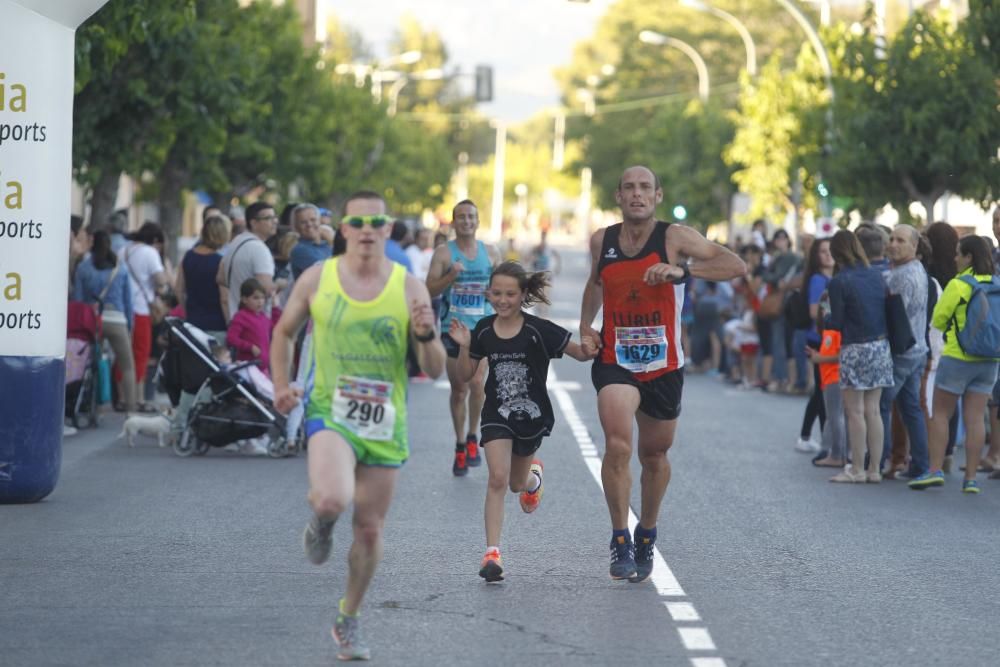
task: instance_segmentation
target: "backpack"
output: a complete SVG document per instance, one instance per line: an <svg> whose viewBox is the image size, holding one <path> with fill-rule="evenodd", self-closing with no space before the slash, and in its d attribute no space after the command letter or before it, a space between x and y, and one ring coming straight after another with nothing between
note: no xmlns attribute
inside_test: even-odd
<svg viewBox="0 0 1000 667"><path fill-rule="evenodd" d="M957 340L962 351L968 355L993 359L1000 358L1000 278L994 276L988 281L980 282L970 275L964 275L959 278L973 289L968 300L965 325L963 329L957 332Z"/></svg>
<svg viewBox="0 0 1000 667"><path fill-rule="evenodd" d="M810 329L813 323L809 308L808 298L805 288L797 288L789 291L784 307L784 312L786 320L795 330L805 330Z"/></svg>

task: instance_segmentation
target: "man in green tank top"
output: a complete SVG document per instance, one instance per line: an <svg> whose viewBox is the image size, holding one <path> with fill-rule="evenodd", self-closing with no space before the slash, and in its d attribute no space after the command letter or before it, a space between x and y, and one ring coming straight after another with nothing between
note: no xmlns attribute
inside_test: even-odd
<svg viewBox="0 0 1000 667"><path fill-rule="evenodd" d="M350 550L347 590L340 603L332 634L339 647L339 659L368 659L371 653L361 635L358 615L362 600L382 554L382 526L392 498L398 470L408 457L406 401L407 382L406 345L413 345L420 368L433 378L444 371L446 354L436 332L429 294L424 284L385 256L385 243L393 226L384 201L376 192L357 192L347 200L341 227L348 246L345 254L309 268L297 280L272 338L271 366L277 410L285 414L298 403L300 392L289 385L290 346L307 318L313 319L313 346L310 360L312 381L307 402L309 501L314 513L304 532L304 547L309 560L318 565L327 561L332 547L332 531L337 518L353 503L353 543Z"/></svg>

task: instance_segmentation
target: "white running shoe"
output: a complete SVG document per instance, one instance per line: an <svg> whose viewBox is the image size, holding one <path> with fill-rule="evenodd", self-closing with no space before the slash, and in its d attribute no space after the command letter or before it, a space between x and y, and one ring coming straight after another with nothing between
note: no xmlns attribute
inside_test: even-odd
<svg viewBox="0 0 1000 667"><path fill-rule="evenodd" d="M795 450L802 453L813 454L819 453L822 449L820 444L810 439L804 439L800 437L795 446Z"/></svg>
<svg viewBox="0 0 1000 667"><path fill-rule="evenodd" d="M268 456L268 449L266 443L266 438L255 438L244 442L240 449L242 454L252 456Z"/></svg>

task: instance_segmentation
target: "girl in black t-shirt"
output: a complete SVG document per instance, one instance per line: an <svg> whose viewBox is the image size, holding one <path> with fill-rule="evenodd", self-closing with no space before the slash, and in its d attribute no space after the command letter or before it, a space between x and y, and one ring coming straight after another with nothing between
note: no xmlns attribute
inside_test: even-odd
<svg viewBox="0 0 1000 667"><path fill-rule="evenodd" d="M481 442L485 449L489 475L485 509L487 548L479 574L489 583L503 580L503 571L499 548L506 488L519 495L522 511L530 513L537 508L542 496L542 462L533 455L554 424L554 415L545 384L550 360L566 354L580 361L595 358L599 343L589 338L578 344L570 340L570 332L547 320L523 312L522 308L538 302L549 303L544 291L549 283L545 272L529 273L517 262L507 260L492 272L487 294L496 314L481 319L472 332L455 317L448 333L459 346L458 373L467 381L472 379L481 360L486 357L489 367L481 426Z"/></svg>

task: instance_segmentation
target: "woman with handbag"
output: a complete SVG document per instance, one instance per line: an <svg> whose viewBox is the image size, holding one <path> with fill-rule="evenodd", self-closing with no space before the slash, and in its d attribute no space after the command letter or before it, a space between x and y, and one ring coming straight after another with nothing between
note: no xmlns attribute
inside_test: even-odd
<svg viewBox="0 0 1000 667"><path fill-rule="evenodd" d="M118 253L130 278L134 311L132 344L136 385L139 389L144 386L153 341L152 336L153 326L164 318L168 309L158 295L168 284L168 278L160 253L166 238L158 224L147 222L131 236L130 242ZM138 410L145 412L156 411L151 406L141 403Z"/></svg>
<svg viewBox="0 0 1000 667"><path fill-rule="evenodd" d="M130 332L133 313L132 295L127 273L112 250L110 235L105 231L96 231L93 237L93 244L90 255L81 262L74 276L73 299L93 305L102 320L102 336L111 346L121 373L121 380L118 386L118 394L122 410L133 411L137 409L137 394Z"/></svg>
<svg viewBox="0 0 1000 667"><path fill-rule="evenodd" d="M886 311L886 287L880 271L870 267L866 254L854 233L842 229L831 238L830 251L836 266L836 272L828 286L831 309L829 329L841 332L842 345L840 353L840 381L847 420L852 463L830 480L834 482L861 483L881 481L880 463L883 444L883 426L880 410L882 388L893 386L893 363L889 345ZM866 446L869 461L867 473L864 466Z"/></svg>

